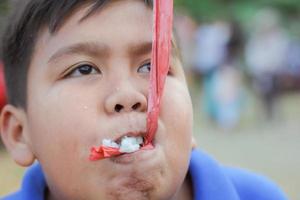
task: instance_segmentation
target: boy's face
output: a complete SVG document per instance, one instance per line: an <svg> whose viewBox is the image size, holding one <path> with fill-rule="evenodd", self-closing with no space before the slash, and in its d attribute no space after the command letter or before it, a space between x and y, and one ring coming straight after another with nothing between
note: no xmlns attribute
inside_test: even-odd
<svg viewBox="0 0 300 200"><path fill-rule="evenodd" d="M154 142L155 149L98 161L89 161L90 147L100 145L103 139L114 139L129 133L135 133L140 134L146 132L146 116L149 81L149 64L151 56L152 28L152 10L141 0L132 1L114 1L108 4L98 12L79 22L89 8L83 8L69 18L55 35L51 35L46 28L41 32L37 43L28 74L28 92L27 123L25 127L28 133L28 144L44 170L52 199L149 199L168 199L178 192L185 177L189 161L189 154L191 150L192 108L182 69L176 59L172 60L171 72L166 81L158 124L158 128Z"/></svg>

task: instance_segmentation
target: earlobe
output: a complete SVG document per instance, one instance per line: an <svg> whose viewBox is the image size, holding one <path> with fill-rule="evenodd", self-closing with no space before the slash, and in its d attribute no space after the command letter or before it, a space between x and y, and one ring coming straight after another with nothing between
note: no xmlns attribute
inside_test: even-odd
<svg viewBox="0 0 300 200"><path fill-rule="evenodd" d="M29 166L34 162L35 158L30 146L26 130L26 115L24 110L15 107L11 105L7 105L1 110L0 126L1 136L4 144L14 160L18 164L22 166Z"/></svg>

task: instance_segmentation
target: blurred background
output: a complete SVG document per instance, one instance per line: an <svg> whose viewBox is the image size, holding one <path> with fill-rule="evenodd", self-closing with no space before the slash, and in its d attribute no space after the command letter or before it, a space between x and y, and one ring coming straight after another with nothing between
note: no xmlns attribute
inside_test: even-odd
<svg viewBox="0 0 300 200"><path fill-rule="evenodd" d="M223 164L231 166L242 167L266 176L275 181L284 191L290 199L300 200L300 175L298 171L300 167L300 41L300 0L254 0L250 1L238 0L175 0L176 17L174 22L176 34L181 51L188 82L194 106L194 131L199 147L213 156ZM0 196L9 192L16 190L19 186L24 169L17 166L9 157L0 141ZM11 3L7 0L0 0L0 32L2 32ZM3 100L3 79L0 75L0 105Z"/></svg>

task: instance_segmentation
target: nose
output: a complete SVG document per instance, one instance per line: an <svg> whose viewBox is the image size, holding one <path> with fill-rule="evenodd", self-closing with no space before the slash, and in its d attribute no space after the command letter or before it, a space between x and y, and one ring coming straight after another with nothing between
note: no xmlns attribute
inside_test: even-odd
<svg viewBox="0 0 300 200"><path fill-rule="evenodd" d="M119 113L134 112L132 111L139 112L145 112L147 109L147 100L145 95L139 91L131 87L123 87L109 94L105 102L105 108L107 112L111 114L115 113Z"/></svg>

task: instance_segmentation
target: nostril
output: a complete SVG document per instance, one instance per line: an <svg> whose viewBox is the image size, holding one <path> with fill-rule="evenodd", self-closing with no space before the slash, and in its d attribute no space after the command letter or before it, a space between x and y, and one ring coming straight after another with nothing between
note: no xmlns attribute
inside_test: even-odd
<svg viewBox="0 0 300 200"><path fill-rule="evenodd" d="M141 103L137 103L133 105L132 108L134 110L136 110L140 108L141 107Z"/></svg>
<svg viewBox="0 0 300 200"><path fill-rule="evenodd" d="M122 105L118 104L116 105L115 106L115 110L116 112L120 112L124 107Z"/></svg>

